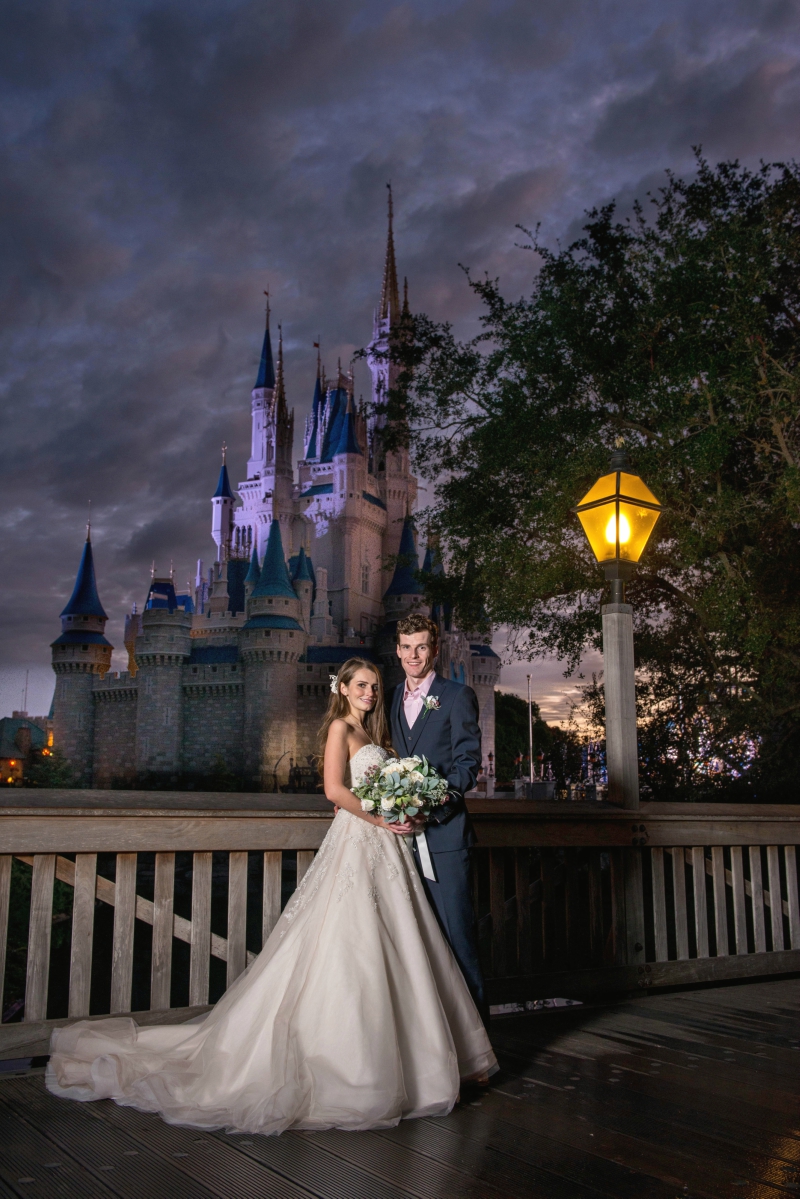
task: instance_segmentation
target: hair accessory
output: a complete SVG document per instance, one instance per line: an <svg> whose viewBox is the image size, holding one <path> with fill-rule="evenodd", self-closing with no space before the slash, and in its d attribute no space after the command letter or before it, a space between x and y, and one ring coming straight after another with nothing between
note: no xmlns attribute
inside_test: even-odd
<svg viewBox="0 0 800 1199"><path fill-rule="evenodd" d="M338 675L334 674L329 674L330 684L330 689L333 695L338 694Z"/></svg>

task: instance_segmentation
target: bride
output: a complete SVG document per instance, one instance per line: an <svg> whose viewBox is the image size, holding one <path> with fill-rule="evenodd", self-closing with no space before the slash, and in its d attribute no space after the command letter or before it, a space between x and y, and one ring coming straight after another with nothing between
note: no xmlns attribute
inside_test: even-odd
<svg viewBox="0 0 800 1199"><path fill-rule="evenodd" d="M317 1130L334 1127L353 1130L391 1127L405 1118L448 1114L456 1101L461 1080L483 1078L496 1068L496 1060L470 993L425 896L404 834L414 831L363 812L352 790L370 766L392 755L380 677L371 663L353 657L340 668L320 735L324 751L325 795L339 808L322 846L259 955L208 1014L183 1024L139 1028L130 1017L79 1022L53 1032L46 1083L54 1095L85 1101L110 1097L119 1104L159 1113L168 1123L275 1135L289 1128Z"/></svg>

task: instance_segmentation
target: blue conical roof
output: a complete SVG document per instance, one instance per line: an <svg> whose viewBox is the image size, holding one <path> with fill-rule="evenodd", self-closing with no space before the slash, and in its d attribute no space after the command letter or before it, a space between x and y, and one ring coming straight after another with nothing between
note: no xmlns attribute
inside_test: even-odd
<svg viewBox="0 0 800 1199"><path fill-rule="evenodd" d="M441 575L445 574L440 551L438 547L435 543L428 543L422 569L424 573L437 575Z"/></svg>
<svg viewBox="0 0 800 1199"><path fill-rule="evenodd" d="M292 576L293 582L302 581L314 581L313 573L310 560L306 554L304 549L301 545L300 551L295 562Z"/></svg>
<svg viewBox="0 0 800 1199"><path fill-rule="evenodd" d="M76 615L91 615L106 619L108 618L102 607L97 590L90 537L87 536L73 591L69 601L61 613L61 617Z"/></svg>
<svg viewBox="0 0 800 1199"><path fill-rule="evenodd" d="M347 394L344 388L337 388L329 391L327 398L329 417L328 423L320 450L320 462L330 462L334 451L338 446L347 403Z"/></svg>
<svg viewBox="0 0 800 1199"><path fill-rule="evenodd" d="M296 594L292 587L283 551L279 520L273 519L271 526L265 555L258 583L252 593L253 597L268 596L277 596L296 599Z"/></svg>
<svg viewBox="0 0 800 1199"><path fill-rule="evenodd" d="M355 429L355 414L352 396L348 398L347 406L341 426L338 442L332 456L343 454L363 454L357 440Z"/></svg>
<svg viewBox="0 0 800 1199"><path fill-rule="evenodd" d="M399 550L393 578L385 595L414 595L423 594L424 588L416 576L419 569L419 565L411 517L407 516L404 521Z"/></svg>
<svg viewBox="0 0 800 1199"><path fill-rule="evenodd" d="M236 499L231 488L226 464L223 461L219 476L217 488L212 498L223 498Z"/></svg>
<svg viewBox="0 0 800 1199"><path fill-rule="evenodd" d="M269 324L267 324L265 331L259 369L254 389L274 389L276 380L271 343Z"/></svg>
<svg viewBox="0 0 800 1199"><path fill-rule="evenodd" d="M260 571L258 556L257 545L254 545L249 568L244 581L247 584L255 584L259 581Z"/></svg>

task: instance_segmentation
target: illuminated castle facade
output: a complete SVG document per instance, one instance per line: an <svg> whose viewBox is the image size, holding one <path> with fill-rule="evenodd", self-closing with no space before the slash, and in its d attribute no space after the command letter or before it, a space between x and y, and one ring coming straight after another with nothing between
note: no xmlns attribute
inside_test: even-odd
<svg viewBox="0 0 800 1199"><path fill-rule="evenodd" d="M193 592L177 593L172 578L153 578L143 611L125 618L129 671L110 673L111 647L104 635L106 616L99 599L88 536L73 595L62 614L62 635L51 645L57 681L54 708L54 743L71 763L82 784L97 787L173 782L223 772L255 790L286 784L291 767L306 769L329 696L329 678L349 656L363 655L381 666L387 689L400 679L395 649L396 621L414 609L430 614L418 575L420 564L412 519L418 487L405 449L383 449L381 407L393 382L388 352L390 333L409 311L399 301L390 198L389 227L382 289L367 357L372 379L371 401L356 406L351 375L326 381L319 365L310 416L305 423L302 457L293 470L294 413L287 407L281 340L274 360L268 314L259 369L251 401L252 437L246 478L233 490L224 459L211 503L215 562L206 575L200 561ZM494 692L501 664L489 646L455 626L445 611L436 611L442 635L438 671L474 687L479 699L485 767L494 751ZM422 571L443 569L428 546Z"/></svg>

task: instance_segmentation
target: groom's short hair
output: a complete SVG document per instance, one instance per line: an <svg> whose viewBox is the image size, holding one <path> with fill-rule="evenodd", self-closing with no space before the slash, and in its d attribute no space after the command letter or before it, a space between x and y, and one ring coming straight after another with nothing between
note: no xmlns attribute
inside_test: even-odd
<svg viewBox="0 0 800 1199"><path fill-rule="evenodd" d="M413 612L408 616L398 620L396 628L396 642L400 643L401 636L427 631L430 635L430 643L434 650L438 647L439 637L438 625L428 617L419 612Z"/></svg>

